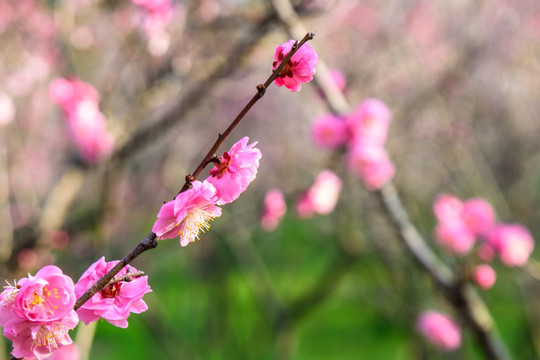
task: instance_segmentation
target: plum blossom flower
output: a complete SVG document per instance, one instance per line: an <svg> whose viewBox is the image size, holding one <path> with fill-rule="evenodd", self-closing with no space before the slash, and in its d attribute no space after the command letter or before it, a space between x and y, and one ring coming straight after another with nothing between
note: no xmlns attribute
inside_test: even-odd
<svg viewBox="0 0 540 360"><path fill-rule="evenodd" d="M349 139L349 131L346 122L341 117L331 114L324 114L317 118L312 126L311 131L312 138L316 145L325 149L336 149L346 144Z"/></svg>
<svg viewBox="0 0 540 360"><path fill-rule="evenodd" d="M219 164L216 164L212 170L210 170L210 175L206 180L215 187L218 200L216 204L222 205L233 201L238 198L241 193L246 190L249 184L255 179L262 154L255 146L257 142L246 145L250 138L244 137L232 146L230 150L224 153L219 159Z"/></svg>
<svg viewBox="0 0 540 360"><path fill-rule="evenodd" d="M273 231L277 226L285 214L287 208L284 196L281 190L274 188L267 192L264 199L263 210L260 222L262 228L267 231Z"/></svg>
<svg viewBox="0 0 540 360"><path fill-rule="evenodd" d="M51 265L43 268L34 276L22 279L14 286L7 286L0 295L0 325L3 329L3 335L13 342L13 348L12 355L19 358L25 357L41 359L45 359L53 352L64 346L72 343L67 331L73 329L78 323L79 319L73 308L76 300L73 281L57 267Z"/></svg>
<svg viewBox="0 0 540 360"><path fill-rule="evenodd" d="M300 196L297 202L296 209L298 215L303 218L307 218L316 213L323 215L331 213L334 209L337 203L342 186L340 178L333 172L329 170L322 170L317 176L312 186Z"/></svg>
<svg viewBox="0 0 540 360"><path fill-rule="evenodd" d="M127 318L133 313L142 313L148 309L147 304L141 299L145 294L152 291L147 281L148 276L142 276L133 279L132 281L122 281L116 282L105 287L102 291L97 293L77 310L80 320L87 324L103 318L113 325L118 327L125 328L128 326ZM102 257L88 268L83 274L75 286L75 293L79 297L83 294L96 282L119 262L115 261L106 262L104 257ZM127 266L118 273L117 277L125 276L128 272L133 273L137 271L134 267Z"/></svg>
<svg viewBox="0 0 540 360"><path fill-rule="evenodd" d="M422 313L417 320L417 331L423 336L433 345L445 351L449 351L457 349L461 344L461 332L458 326L447 316L441 313L434 311L427 311Z"/></svg>
<svg viewBox="0 0 540 360"><path fill-rule="evenodd" d="M301 89L301 84L312 80L315 73L315 68L318 62L318 57L316 52L307 44L303 44L287 63L281 71L281 75L276 78L275 82L278 87L284 86L294 93ZM294 40L290 40L280 45L276 49L274 57L273 68L275 70L290 52L295 42Z"/></svg>
<svg viewBox="0 0 540 360"><path fill-rule="evenodd" d="M390 160L386 151L383 147L372 145L365 145L362 143L358 143L350 147L348 155L348 166L350 171L362 179L366 188L371 191L379 189L389 181L391 180L395 173L395 168L393 164Z"/></svg>
<svg viewBox="0 0 540 360"><path fill-rule="evenodd" d="M435 236L440 245L448 251L455 254L464 255L468 253L472 249L476 242L477 237L485 237L489 232L495 223L495 214L490 204L485 200L478 198L473 198L463 202L452 194L441 194L436 199L434 203L433 209L438 222L435 231Z"/></svg>
<svg viewBox="0 0 540 360"><path fill-rule="evenodd" d="M485 236L495 224L495 214L493 209L489 203L483 199L477 198L472 198L463 203L462 217L468 229L476 235L479 236Z"/></svg>
<svg viewBox="0 0 540 360"><path fill-rule="evenodd" d="M519 224L499 224L494 227L488 236L487 243L491 245L499 256L502 262L508 266L523 266L527 261L534 248L534 239L528 230L523 226Z"/></svg>
<svg viewBox="0 0 540 360"><path fill-rule="evenodd" d="M49 90L49 94L52 100L62 107L72 143L77 147L83 160L88 163L95 163L105 158L111 154L114 146L114 139L111 133L107 130L105 117L101 112L98 105L99 99L99 94L93 86L78 79L66 79L60 78L53 81L50 85Z"/></svg>
<svg viewBox="0 0 540 360"><path fill-rule="evenodd" d="M212 184L205 180L204 182L194 181L192 188L177 195L175 199L164 204L160 210L152 230L156 235L159 240L170 239L180 236L180 246L186 246L197 239L200 231L206 231L209 227L208 222L221 215L221 208L215 205L217 200L216 193L216 189Z"/></svg>
<svg viewBox="0 0 540 360"><path fill-rule="evenodd" d="M391 121L392 115L387 106L380 100L373 98L368 98L358 105L358 107L351 113L346 116L346 120L355 142L356 143L369 144L374 145L383 146L386 140L390 121Z"/></svg>
<svg viewBox="0 0 540 360"><path fill-rule="evenodd" d="M477 283L479 287L485 290L489 289L493 286L496 281L496 274L494 269L490 266L486 264L482 264L475 267L473 271L473 280Z"/></svg>

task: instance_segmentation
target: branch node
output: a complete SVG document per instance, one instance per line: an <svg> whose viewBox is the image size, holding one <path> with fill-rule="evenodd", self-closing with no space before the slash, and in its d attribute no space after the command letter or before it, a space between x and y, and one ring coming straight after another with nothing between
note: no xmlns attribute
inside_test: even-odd
<svg viewBox="0 0 540 360"><path fill-rule="evenodd" d="M260 84L256 86L258 93L259 97L261 97L261 98L265 95L266 89L265 85L264 84ZM280 75L279 73L278 76Z"/></svg>

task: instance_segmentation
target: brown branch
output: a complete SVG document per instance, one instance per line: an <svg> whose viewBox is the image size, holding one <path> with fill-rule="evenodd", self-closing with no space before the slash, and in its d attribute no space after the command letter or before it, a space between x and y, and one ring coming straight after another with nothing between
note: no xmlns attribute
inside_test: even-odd
<svg viewBox="0 0 540 360"><path fill-rule="evenodd" d="M289 53L278 67L272 73L263 85L257 86L257 92L244 108L240 112L227 129L223 133L219 135L215 143L193 173L186 176L186 182L179 193L187 190L191 182L195 180L209 162L209 159L213 158L216 151L256 102L264 96L266 88L279 76L282 69L288 61L304 43L310 40L314 37L314 33L307 33L300 42L297 41ZM156 235L151 232L115 266L106 274L101 278L77 300L74 309L78 309L95 294L106 286L120 270L141 254L146 251L157 247Z"/></svg>

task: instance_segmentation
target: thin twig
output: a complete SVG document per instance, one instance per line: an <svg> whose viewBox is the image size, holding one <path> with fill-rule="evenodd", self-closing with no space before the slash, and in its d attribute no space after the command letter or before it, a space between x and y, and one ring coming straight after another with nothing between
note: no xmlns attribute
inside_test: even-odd
<svg viewBox="0 0 540 360"><path fill-rule="evenodd" d="M278 67L274 70L265 83L257 86L257 92L244 108L240 112L227 129L223 133L219 135L215 143L207 154L191 175L186 176L187 180L179 193L185 191L189 188L191 181L194 181L202 171L206 165L210 163L209 159L213 158L219 147L257 101L261 99L264 95L267 87L279 76L281 71L287 62L305 42L309 41L314 37L314 33L307 33L300 42L297 41L289 53ZM74 309L78 309L95 294L103 289L114 277L123 268L141 254L146 251L157 247L156 234L150 232L146 237L106 274L101 278L77 300Z"/></svg>

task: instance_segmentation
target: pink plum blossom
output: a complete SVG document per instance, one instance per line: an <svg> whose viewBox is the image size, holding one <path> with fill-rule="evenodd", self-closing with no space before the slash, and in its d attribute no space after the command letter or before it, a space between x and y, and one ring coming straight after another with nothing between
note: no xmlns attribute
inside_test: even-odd
<svg viewBox="0 0 540 360"><path fill-rule="evenodd" d="M294 93L301 89L301 84L312 80L315 73L315 68L318 62L318 57L316 52L307 44L303 44L291 58L281 71L281 75L276 78L275 82L278 87L284 86ZM275 70L290 52L295 42L294 40L290 40L280 45L276 49L274 57L273 68Z"/></svg>
<svg viewBox="0 0 540 360"><path fill-rule="evenodd" d="M436 197L434 204L433 209L436 216L439 222L458 221L460 220L463 209L463 204L460 199L453 195L449 194L442 194Z"/></svg>
<svg viewBox="0 0 540 360"><path fill-rule="evenodd" d="M528 259L534 248L534 239L528 230L523 226L519 224L498 224L493 228L488 237L487 241L494 249L504 264L508 266L521 266L527 263Z"/></svg>
<svg viewBox="0 0 540 360"><path fill-rule="evenodd" d="M264 199L263 210L260 222L263 229L267 231L273 231L277 226L285 214L287 208L284 196L282 191L278 189L274 188L267 192Z"/></svg>
<svg viewBox="0 0 540 360"><path fill-rule="evenodd" d="M233 201L238 198L241 193L246 190L249 184L255 179L262 154L258 149L254 147L257 143L256 142L246 145L250 138L244 137L232 146L230 150L224 153L219 159L219 164L216 164L212 170L210 170L210 175L206 180L215 187L218 200L216 204L222 205Z"/></svg>
<svg viewBox="0 0 540 360"><path fill-rule="evenodd" d="M475 267L473 271L473 280L477 283L479 287L486 290L491 288L494 284L496 280L496 274L494 269L490 266L486 264L482 264Z"/></svg>
<svg viewBox="0 0 540 360"><path fill-rule="evenodd" d="M158 213L157 220L154 224L152 230L156 235L159 240L170 239L180 236L180 245L185 246L199 238L199 232L209 228L208 222L221 215L221 209L216 204L217 199L215 186L205 180L204 182L194 181L192 188L177 195L175 199L164 204Z"/></svg>
<svg viewBox="0 0 540 360"><path fill-rule="evenodd" d="M459 255L467 255L473 247L475 243L475 236L460 222L456 222L452 223L448 222L443 222L438 224L435 230L435 236L439 244L442 248L451 253Z"/></svg>
<svg viewBox="0 0 540 360"><path fill-rule="evenodd" d="M487 234L495 224L495 214L493 209L487 201L479 198L474 198L468 200L463 203L463 210L461 215L469 230L478 236L487 235Z"/></svg>
<svg viewBox="0 0 540 360"><path fill-rule="evenodd" d="M433 345L445 351L451 351L457 349L461 344L461 332L458 326L447 316L441 313L434 311L426 311L419 316L416 323L418 332L428 340Z"/></svg>
<svg viewBox="0 0 540 360"><path fill-rule="evenodd" d="M303 218L307 218L316 213L323 215L331 213L334 209L337 203L340 191L342 187L342 183L339 177L333 172L329 170L322 170L317 176L313 185L308 190L308 191L302 194L297 202L296 209L298 215Z"/></svg>
<svg viewBox="0 0 540 360"><path fill-rule="evenodd" d="M3 329L3 335L14 343L12 355L18 358L27 357L31 358L44 359L61 347L72 343L67 331L73 329L78 323L79 319L73 308L76 300L73 281L57 267L51 265L43 268L34 276L22 279L14 286L5 287L4 291L0 294L0 325Z"/></svg>
<svg viewBox="0 0 540 360"><path fill-rule="evenodd" d="M325 114L318 117L313 124L311 131L312 138L316 145L325 149L335 149L345 145L349 138L349 134L347 124L341 117L331 114Z"/></svg>
<svg viewBox="0 0 540 360"><path fill-rule="evenodd" d="M346 116L346 121L350 131L354 139L355 143L368 144L380 146L383 146L386 140L390 121L391 121L392 115L387 106L380 100L372 98L368 98L361 103L354 111Z"/></svg>
<svg viewBox="0 0 540 360"><path fill-rule="evenodd" d="M125 328L128 326L127 318L133 313L142 313L148 309L147 304L141 299L145 294L152 291L147 281L147 276L136 277L130 282L124 281L116 282L107 286L101 291L97 293L77 310L80 320L87 324L103 318L113 325L118 327ZM89 288L118 263L118 261L112 261L108 262L102 257L88 268L83 274L75 286L75 292L78 298L86 292ZM133 273L137 271L134 267L126 266L118 273L117 277L125 276L128 272Z"/></svg>
<svg viewBox="0 0 540 360"><path fill-rule="evenodd" d="M95 163L105 158L111 154L114 146L114 139L111 133L107 130L105 117L101 112L98 105L99 95L97 91L93 86L78 79L66 79L60 78L53 81L49 87L49 94L52 100L62 107L71 140L78 149L83 160L88 163Z"/></svg>
<svg viewBox="0 0 540 360"><path fill-rule="evenodd" d="M362 179L367 189L372 191L379 189L392 179L395 173L395 168L393 164L390 160L386 151L383 147L370 145L366 145L359 143L349 148L348 159L348 166L350 171Z"/></svg>
<svg viewBox="0 0 540 360"><path fill-rule="evenodd" d="M71 345L64 346L57 351L53 353L53 355L48 359L53 360L79 360L80 358L80 354L78 349L76 345L75 344L71 344Z"/></svg>

